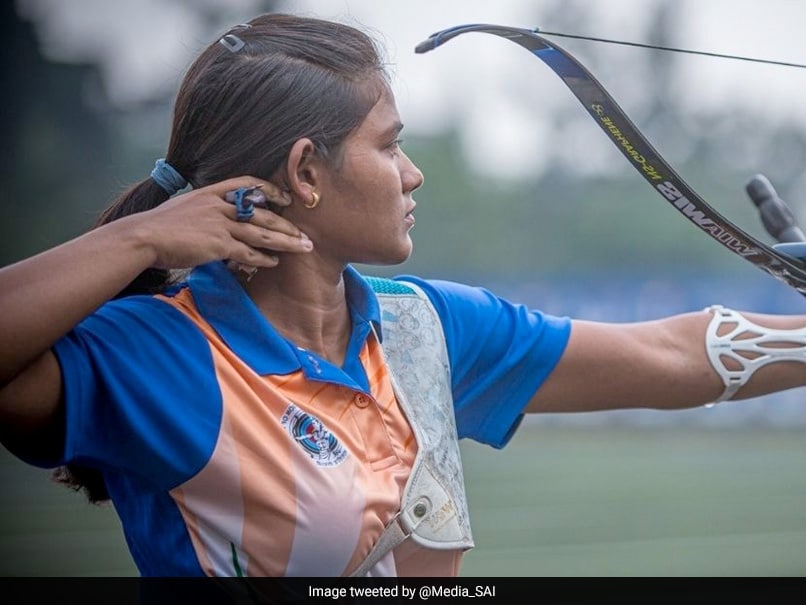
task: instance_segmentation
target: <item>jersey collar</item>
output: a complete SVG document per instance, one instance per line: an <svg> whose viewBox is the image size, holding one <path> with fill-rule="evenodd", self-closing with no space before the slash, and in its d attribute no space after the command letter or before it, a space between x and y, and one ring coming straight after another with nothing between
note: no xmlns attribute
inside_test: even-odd
<svg viewBox="0 0 806 605"><path fill-rule="evenodd" d="M353 267L348 266L344 273L345 288L348 306L352 321L352 332L344 368L338 368L297 347L278 333L264 317L230 270L220 260L197 267L186 280L197 308L231 350L259 374L287 374L302 369L309 378L345 383L345 371L362 389L366 380L356 365L358 356L373 325L380 336L380 310L378 302L370 286Z"/></svg>

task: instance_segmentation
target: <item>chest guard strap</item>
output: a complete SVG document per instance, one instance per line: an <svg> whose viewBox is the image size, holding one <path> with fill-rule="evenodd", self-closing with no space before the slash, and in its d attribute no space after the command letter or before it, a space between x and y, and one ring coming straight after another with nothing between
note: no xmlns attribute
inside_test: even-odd
<svg viewBox="0 0 806 605"><path fill-rule="evenodd" d="M381 308L382 346L395 395L411 426L418 446L418 451L402 498L401 509L386 529L366 560L352 575L364 575L389 551L408 538L425 547L444 550L473 548L474 544L470 526L450 382L450 368L445 340L439 316L425 293L414 284L376 278L366 278L376 293Z"/></svg>

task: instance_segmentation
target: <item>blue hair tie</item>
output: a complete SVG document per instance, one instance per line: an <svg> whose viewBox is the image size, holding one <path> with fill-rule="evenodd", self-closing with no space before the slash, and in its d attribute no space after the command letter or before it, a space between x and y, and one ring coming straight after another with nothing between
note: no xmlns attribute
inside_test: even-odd
<svg viewBox="0 0 806 605"><path fill-rule="evenodd" d="M156 160L155 166L150 175L153 180L170 196L172 196L188 184L187 180L178 172L163 158Z"/></svg>

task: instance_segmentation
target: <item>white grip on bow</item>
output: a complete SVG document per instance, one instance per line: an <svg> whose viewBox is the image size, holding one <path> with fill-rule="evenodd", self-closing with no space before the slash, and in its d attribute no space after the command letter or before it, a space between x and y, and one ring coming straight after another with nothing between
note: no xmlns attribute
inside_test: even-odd
<svg viewBox="0 0 806 605"><path fill-rule="evenodd" d="M719 305L714 305L705 309L712 312L712 318L706 331L706 346L709 359L713 367L723 380L726 389L714 403L730 399L746 383L757 369L769 363L781 361L793 361L806 362L806 328L781 330L760 326L750 321L738 312Z"/></svg>

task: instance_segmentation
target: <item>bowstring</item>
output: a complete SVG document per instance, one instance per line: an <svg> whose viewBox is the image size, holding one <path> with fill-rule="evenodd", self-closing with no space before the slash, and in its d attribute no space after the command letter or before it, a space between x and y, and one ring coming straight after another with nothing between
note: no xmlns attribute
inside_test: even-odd
<svg viewBox="0 0 806 605"><path fill-rule="evenodd" d="M743 56L687 49L657 45L625 41L595 37L554 32L546 31L536 28L534 31L539 34L607 43L658 50L714 57L746 61L790 67L801 68L806 68L806 64L797 63Z"/></svg>

